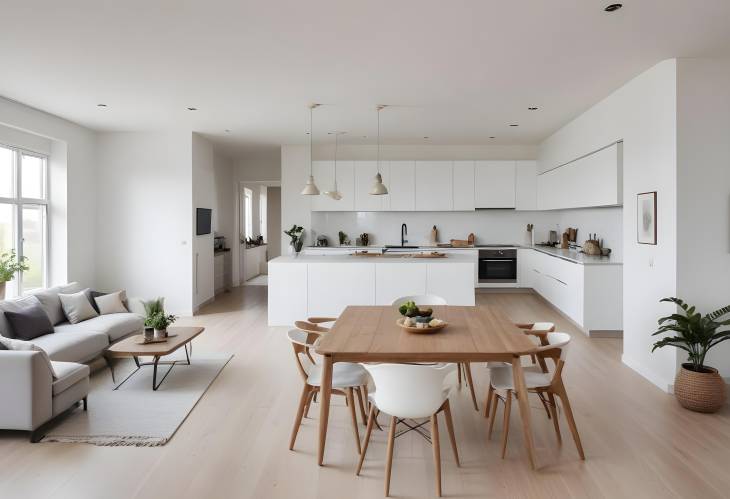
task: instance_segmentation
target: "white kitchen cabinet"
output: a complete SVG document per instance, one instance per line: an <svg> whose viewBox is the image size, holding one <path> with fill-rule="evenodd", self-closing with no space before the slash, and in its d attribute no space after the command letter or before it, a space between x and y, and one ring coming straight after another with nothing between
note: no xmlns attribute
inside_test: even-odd
<svg viewBox="0 0 730 499"><path fill-rule="evenodd" d="M415 161L391 161L383 165L384 172L383 176L389 192L385 198L386 210L391 211L415 211L416 176L415 167Z"/></svg>
<svg viewBox="0 0 730 499"><path fill-rule="evenodd" d="M515 206L516 210L537 210L537 165L536 161L515 161Z"/></svg>
<svg viewBox="0 0 730 499"><path fill-rule="evenodd" d="M423 295L427 293L426 281L427 279L427 263L402 265L397 262L392 263L381 263L376 265L375 284L376 305L389 305L396 299L404 296L413 295Z"/></svg>
<svg viewBox="0 0 730 499"><path fill-rule="evenodd" d="M534 288L533 256L535 252L530 249L521 249L517 249L517 277L518 287L527 288Z"/></svg>
<svg viewBox="0 0 730 499"><path fill-rule="evenodd" d="M375 177L378 172L377 161L354 161L354 178L355 194L354 198L355 204L355 211L384 211L386 204L386 195L371 195L369 193L375 182ZM385 182L387 175L385 172L381 171L381 175ZM387 166L387 162L381 162L381 170ZM385 184L387 188L387 182Z"/></svg>
<svg viewBox="0 0 730 499"><path fill-rule="evenodd" d="M475 162L475 208L515 208L515 190L516 178L515 161L484 161L480 160Z"/></svg>
<svg viewBox="0 0 730 499"><path fill-rule="evenodd" d="M475 211L474 165L474 161L453 161L453 211Z"/></svg>
<svg viewBox="0 0 730 499"><path fill-rule="evenodd" d="M320 190L320 196L312 196L312 211L353 211L355 206L354 161L337 161L337 179L338 189L342 196L342 200L335 200L324 194L324 193L334 187L335 169L335 161L314 161L312 165L312 169L316 184Z"/></svg>
<svg viewBox="0 0 730 499"><path fill-rule="evenodd" d="M308 300L307 315L312 316L327 316L338 317L348 305L375 305L375 263L365 263L353 262L347 264L333 265L329 263L309 263L306 284Z"/></svg>
<svg viewBox="0 0 730 499"><path fill-rule="evenodd" d="M566 164L540 174L537 179L537 207L541 210L547 210L621 205L623 201L622 184L622 143L617 143Z"/></svg>
<svg viewBox="0 0 730 499"><path fill-rule="evenodd" d="M256 246L248 248L244 245L240 245L244 255L243 264L243 270L244 280L248 280L261 274L263 264L265 264L267 260L267 245Z"/></svg>
<svg viewBox="0 0 730 499"><path fill-rule="evenodd" d="M451 211L453 208L453 194L452 190L453 182L453 176L452 172L453 168L452 161L417 161L415 170L416 174L416 198L415 209L418 211Z"/></svg>
<svg viewBox="0 0 730 499"><path fill-rule="evenodd" d="M293 326L295 321L308 317L308 296L307 283L308 265L304 263L289 263L285 264L279 263L275 259L269 264L267 309L269 325Z"/></svg>
<svg viewBox="0 0 730 499"><path fill-rule="evenodd" d="M446 300L447 304L452 305L471 306L475 306L474 280L475 263L469 263L466 262L447 265L439 264L428 264L427 269L426 293L440 296Z"/></svg>

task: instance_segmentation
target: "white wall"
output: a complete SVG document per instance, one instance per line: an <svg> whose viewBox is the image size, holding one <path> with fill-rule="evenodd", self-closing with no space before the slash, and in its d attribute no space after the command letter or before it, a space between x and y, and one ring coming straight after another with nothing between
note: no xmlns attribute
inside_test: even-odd
<svg viewBox="0 0 730 499"><path fill-rule="evenodd" d="M236 207L236 186L234 180L234 162L229 158L215 151L214 152L214 178L215 197L216 203L214 209L214 230L217 235L221 235L225 237L227 246L231 247L238 241L237 231L234 223Z"/></svg>
<svg viewBox="0 0 730 499"><path fill-rule="evenodd" d="M730 304L730 59L678 59L678 81L677 132L678 142L677 165L677 258L678 263L677 294L706 313ZM730 342L719 345L709 355L705 363L717 368L724 377L730 376ZM687 356L679 355L678 362L684 362Z"/></svg>
<svg viewBox="0 0 730 499"><path fill-rule="evenodd" d="M281 180L281 151L279 147L273 148L260 148L249 151L238 157L236 163L236 180L240 182L243 181L277 181Z"/></svg>
<svg viewBox="0 0 730 499"><path fill-rule="evenodd" d="M309 174L309 146L281 146L281 230L288 230L295 224L305 228L305 245L310 245L315 239L309 233L312 227L311 196L305 196L300 194ZM290 238L284 234L281 239L281 253L286 256L290 243Z"/></svg>
<svg viewBox="0 0 730 499"><path fill-rule="evenodd" d="M195 221L197 208L204 208L213 210L212 218L217 219L217 209L214 158L213 144L198 134L193 132L192 137L192 210L190 214L193 224L191 235L193 243L193 310L197 311L201 305L214 298L214 262L213 233L201 235L196 235ZM215 228L215 221L212 221L211 229Z"/></svg>
<svg viewBox="0 0 730 499"><path fill-rule="evenodd" d="M35 140L46 144L49 139L51 143L50 169L51 231L50 237L52 248L50 263L50 275L51 285L75 280L91 286L95 286L96 220L97 195L96 190L96 132L61 118L7 99L0 98L0 125L38 136Z"/></svg>
<svg viewBox="0 0 730 499"><path fill-rule="evenodd" d="M677 143L676 108L676 61L667 59L638 76L562 128L541 144L539 162L541 170L552 168L623 138L623 187L624 197L623 220L624 348L622 360L665 391L673 382L676 365L676 353L672 348L651 352L651 345L657 339L650 336L656 330L658 318L673 311L673 307L659 303L660 298L677 294L677 270L676 195L677 183L676 152ZM641 245L636 242L636 193L658 190L658 242L657 246Z"/></svg>
<svg viewBox="0 0 730 499"><path fill-rule="evenodd" d="M98 243L96 253L99 288L109 290L125 288L130 295L146 298L165 297L167 310L174 314L191 315L193 311L193 232L192 137L190 132L174 131L138 133L124 132L99 133L98 197L100 201L97 222Z"/></svg>

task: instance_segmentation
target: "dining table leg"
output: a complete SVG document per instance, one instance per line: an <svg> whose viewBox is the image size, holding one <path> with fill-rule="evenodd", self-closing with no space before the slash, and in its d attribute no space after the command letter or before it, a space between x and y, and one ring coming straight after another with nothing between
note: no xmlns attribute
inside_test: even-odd
<svg viewBox="0 0 730 499"><path fill-rule="evenodd" d="M514 383L517 394L519 406L523 429L524 441L531 467L535 470L535 459L534 442L531 428L530 409L528 397L528 392L526 387L524 373L521 362L520 356L515 356L512 360Z"/></svg>
<svg viewBox="0 0 730 499"><path fill-rule="evenodd" d="M323 464L329 413L332 381L333 359L331 355L323 355L322 377L320 391L320 408L319 431L318 463L321 467Z"/></svg>

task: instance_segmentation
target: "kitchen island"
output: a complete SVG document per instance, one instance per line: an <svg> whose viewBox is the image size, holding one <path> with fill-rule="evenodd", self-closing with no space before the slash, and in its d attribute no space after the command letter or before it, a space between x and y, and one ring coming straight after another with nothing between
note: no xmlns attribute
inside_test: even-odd
<svg viewBox="0 0 730 499"><path fill-rule="evenodd" d="M408 254L386 253L378 256L332 255L314 255L282 256L269 261L268 310L268 325L273 326L290 326L296 321L311 316L339 316L347 305L388 305L396 298L407 295L435 294L442 297L451 305L475 306L474 276L476 261L468 255L449 254L441 258L416 257Z"/></svg>

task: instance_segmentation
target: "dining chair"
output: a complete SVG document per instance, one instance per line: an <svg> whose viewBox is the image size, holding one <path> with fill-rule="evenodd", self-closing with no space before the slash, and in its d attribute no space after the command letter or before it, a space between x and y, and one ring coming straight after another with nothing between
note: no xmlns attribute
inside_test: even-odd
<svg viewBox="0 0 730 499"><path fill-rule="evenodd" d="M443 305L447 305L447 301L443 298L439 296L430 294L424 295L412 295L400 297L394 300L391 304L392 306L399 307L407 302L412 301L418 305L438 306ZM462 379L462 373L470 392L475 411L479 411L477 399L472 376L471 367L469 362L458 363L458 383L461 387Z"/></svg>
<svg viewBox="0 0 730 499"><path fill-rule="evenodd" d="M411 431L415 431L432 443L437 494L441 497L441 468L438 414L443 412L450 441L457 466L459 466L459 459L448 397L451 389L445 381L447 376L455 370L456 364L425 365L413 364L389 364L362 364L370 374L375 384L375 392L370 394L371 405L369 413L368 422L356 475L360 474L367 450L375 418L379 411L391 416L386 455L385 486L385 496L389 495L394 444L395 438ZM421 429L428 421L420 423L409 420L429 418L431 426L430 434ZM403 424L406 428L397 433L397 424Z"/></svg>
<svg viewBox="0 0 730 499"><path fill-rule="evenodd" d="M289 449L293 449L302 419L307 413L313 397L320 389L322 378L322 371L320 366L313 361L309 350L315 347L321 333L293 329L288 332L288 337L293 347L297 368L303 381L303 387L294 424L291 435ZM358 399L363 422L365 424L365 416L363 404L363 393L359 390L368 383L368 372L359 364L342 362L334 364L332 376L332 393L344 396L350 412L358 453L361 451L360 439L354 399L356 393Z"/></svg>
<svg viewBox="0 0 730 499"><path fill-rule="evenodd" d="M562 442L558 419L558 407L555 399L556 395L560 398L565 416L581 459L585 460L584 453L562 376L571 336L566 333L558 332L549 332L546 338L548 344L537 347L536 356L543 358L552 358L555 362L555 368L552 374L529 368L524 371L525 383L529 393L537 393L544 401L543 395L547 395L550 412L558 442ZM511 366L498 366L490 369L490 385L492 410L488 433L490 439L495 420L498 402L503 401L505 406L503 420L502 458L506 456L506 450L512 397L515 392L512 370ZM504 397L498 395L499 390L504 392Z"/></svg>

